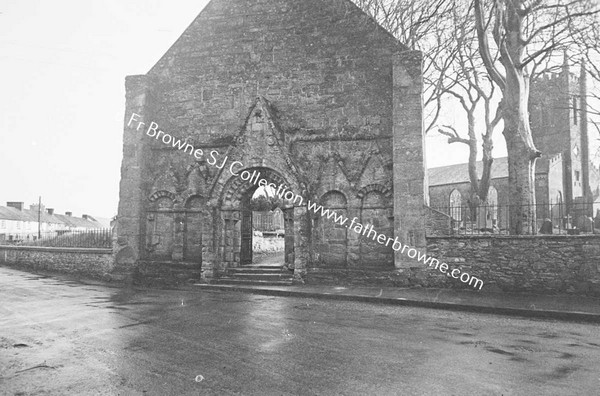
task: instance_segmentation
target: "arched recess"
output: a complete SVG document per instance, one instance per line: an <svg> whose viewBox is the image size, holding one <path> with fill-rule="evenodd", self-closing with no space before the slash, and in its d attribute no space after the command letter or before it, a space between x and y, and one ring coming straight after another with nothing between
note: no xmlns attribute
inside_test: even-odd
<svg viewBox="0 0 600 396"><path fill-rule="evenodd" d="M222 187L219 203L220 221L217 232L220 237L218 243L218 250L222 267L224 269L252 263L252 241L253 237L252 218L252 212L250 208L250 200L260 184L260 180L264 179L269 184L274 185L276 190L281 186L280 194L289 191L300 197L300 192L293 190L290 183L278 172L272 169L263 167L253 167L240 170L236 169L238 175L230 177ZM296 218L294 211L294 206L301 206L299 200L295 204L289 202L281 208L284 213L285 245L285 264L293 264L295 247L294 230L294 222ZM241 174L254 176L244 178Z"/></svg>
<svg viewBox="0 0 600 396"><path fill-rule="evenodd" d="M566 212L563 201L563 196L562 191L558 191L551 205L552 209L552 220L554 225L559 224L565 216L565 212Z"/></svg>
<svg viewBox="0 0 600 396"><path fill-rule="evenodd" d="M149 205L146 217L146 233L145 258L151 260L171 260L174 250L174 239L176 226L175 223L175 215L173 208L175 201L175 195L168 191L158 191L149 196Z"/></svg>
<svg viewBox="0 0 600 396"><path fill-rule="evenodd" d="M204 215L203 211L205 207L205 199L199 195L193 195L186 200L185 207L185 211L184 215L185 219L184 227L183 254L183 261L201 264L202 262L203 244L203 235L205 227L211 225L205 223L208 216Z"/></svg>
<svg viewBox="0 0 600 396"><path fill-rule="evenodd" d="M347 199L342 192L335 190L325 193L320 200L320 204L325 209L329 209L330 213L335 211L335 216L328 218L320 213L313 213L314 219L314 231L315 245L319 260L318 267L331 268L347 267L347 246L348 248L347 228L334 219L337 218L342 220L347 218Z"/></svg>
<svg viewBox="0 0 600 396"><path fill-rule="evenodd" d="M394 255L392 244L385 245L377 242L377 236L382 234L386 236L386 242L389 237L394 238L393 209L392 194L388 188L378 185L365 187L358 195L362 199L361 206L361 218L360 222L363 227L369 227L369 230L363 230L365 234L359 233L360 258L361 267L365 268L382 269L388 270L394 268Z"/></svg>

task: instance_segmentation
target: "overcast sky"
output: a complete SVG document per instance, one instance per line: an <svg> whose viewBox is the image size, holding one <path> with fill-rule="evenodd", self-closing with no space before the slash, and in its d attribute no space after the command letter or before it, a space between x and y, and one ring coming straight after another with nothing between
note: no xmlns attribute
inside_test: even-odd
<svg viewBox="0 0 600 396"><path fill-rule="evenodd" d="M0 0L0 167L2 174L0 189L0 205L5 205L6 201L22 201L29 205L36 202L41 194L43 203L61 213L72 211L76 215L89 214L109 218L117 213L124 111L124 81L126 75L145 74L181 34L209 0ZM442 135L428 138L428 166L434 166L467 161L467 149L455 145L448 147ZM503 143L497 141L498 155L503 155ZM453 115L446 121L454 124Z"/></svg>

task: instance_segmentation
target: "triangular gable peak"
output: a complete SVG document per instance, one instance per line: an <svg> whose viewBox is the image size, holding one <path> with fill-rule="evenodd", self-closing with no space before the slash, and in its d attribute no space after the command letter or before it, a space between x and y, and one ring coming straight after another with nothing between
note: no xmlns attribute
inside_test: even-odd
<svg viewBox="0 0 600 396"><path fill-rule="evenodd" d="M160 59L150 70L149 74L169 73L164 70L172 67L176 58L203 57L207 55L212 56L214 49L213 45L224 32L228 33L233 30L242 31L256 31L257 27L248 22L248 18L261 14L265 16L274 15L282 17L288 16L290 20L307 19L320 19L324 21L324 34L328 36L334 36L335 28L341 21L345 21L354 28L354 34L361 36L368 32L377 36L382 47L394 48L398 51L403 51L409 49L397 40L392 34L350 0L300 0L251 2L239 0L211 0ZM280 26L274 26L270 21L266 21L267 26L273 26L274 31L285 32ZM309 38L315 32L305 32ZM347 45L351 46L354 40L350 39ZM199 51L189 51L195 47ZM339 30L347 30L346 26ZM292 35L298 35L297 31ZM282 26L287 24L283 21Z"/></svg>

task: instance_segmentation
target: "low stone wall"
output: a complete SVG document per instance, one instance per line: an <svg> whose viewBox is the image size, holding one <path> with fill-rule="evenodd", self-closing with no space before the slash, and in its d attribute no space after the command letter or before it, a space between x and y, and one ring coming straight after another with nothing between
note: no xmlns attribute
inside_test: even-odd
<svg viewBox="0 0 600 396"><path fill-rule="evenodd" d="M448 236L452 235L452 226L451 217L439 211L429 207L427 207L426 210L427 211L426 224L427 235L432 236Z"/></svg>
<svg viewBox="0 0 600 396"><path fill-rule="evenodd" d="M113 270L113 258L111 249L66 248L62 248L19 246L0 246L0 265L4 265L27 270L41 270L98 277L107 277L109 273Z"/></svg>
<svg viewBox="0 0 600 396"><path fill-rule="evenodd" d="M441 261L445 262L452 268L458 268L484 281L483 290L539 293L543 294L562 293L573 293L600 296L600 235L564 236L549 236L467 236L445 237L428 237L427 253ZM459 281L448 279L457 283Z"/></svg>

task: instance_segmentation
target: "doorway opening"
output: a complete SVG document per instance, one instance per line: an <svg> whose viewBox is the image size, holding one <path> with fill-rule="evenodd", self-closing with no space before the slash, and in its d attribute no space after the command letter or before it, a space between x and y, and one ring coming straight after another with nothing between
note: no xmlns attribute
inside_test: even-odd
<svg viewBox="0 0 600 396"><path fill-rule="evenodd" d="M293 252L293 208L289 202L278 196L273 188L266 186L261 186L247 193L242 201L241 232L241 241L240 264L247 266L268 266L279 267L289 263Z"/></svg>

